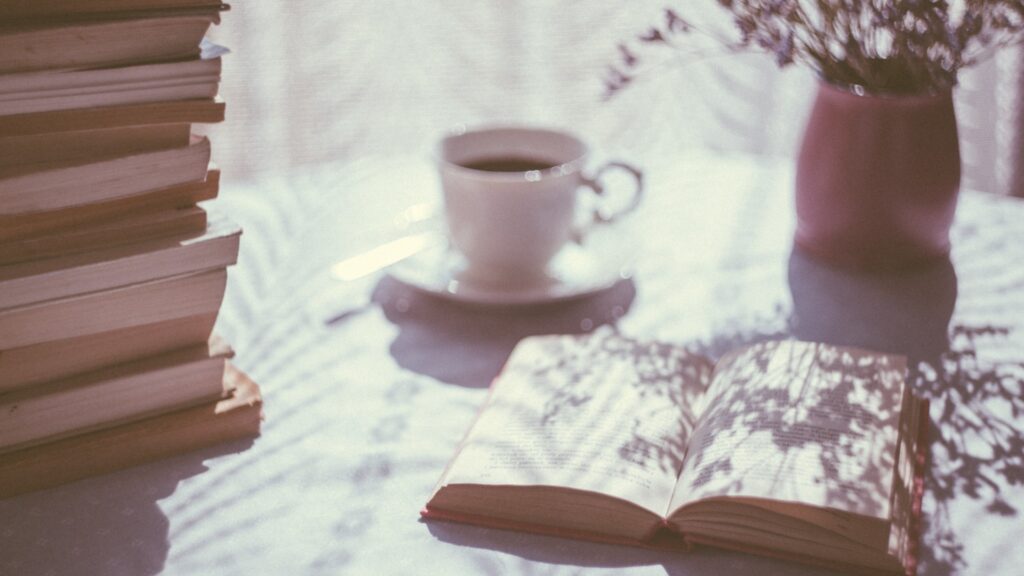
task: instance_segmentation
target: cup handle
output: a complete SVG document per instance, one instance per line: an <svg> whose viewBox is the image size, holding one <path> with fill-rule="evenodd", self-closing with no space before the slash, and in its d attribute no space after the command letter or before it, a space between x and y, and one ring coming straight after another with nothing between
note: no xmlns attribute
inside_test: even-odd
<svg viewBox="0 0 1024 576"><path fill-rule="evenodd" d="M591 221L573 229L572 240L577 243L582 243L584 237L597 226L612 223L622 216L631 212L637 208L643 196L644 186L643 174L641 170L627 163L616 161L610 161L602 166L590 177L583 175L581 185L590 188L596 196L605 196L605 189L600 180L603 174L612 169L624 170L633 176L636 185L629 202L623 207L613 212L606 207L600 205L593 211Z"/></svg>

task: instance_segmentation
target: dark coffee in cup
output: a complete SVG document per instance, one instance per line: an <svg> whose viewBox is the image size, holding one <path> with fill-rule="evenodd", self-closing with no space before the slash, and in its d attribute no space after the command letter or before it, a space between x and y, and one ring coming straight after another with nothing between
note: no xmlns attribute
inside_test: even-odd
<svg viewBox="0 0 1024 576"><path fill-rule="evenodd" d="M555 166L556 163L545 160L533 158L514 156L503 156L499 157L488 157L460 163L463 167L475 170L491 172L517 172L540 171L549 169Z"/></svg>
<svg viewBox="0 0 1024 576"><path fill-rule="evenodd" d="M592 176L583 173L589 150L582 140L564 131L526 126L505 126L460 131L441 139L438 157L445 213L451 245L465 260L465 278L501 286L519 286L544 280L550 260L571 240L581 241L597 224L608 223L621 213L631 210L639 200L642 188L640 171L619 163L607 163ZM577 203L578 190L588 188L599 194L604 188L596 180L606 169L624 168L636 177L636 188L627 207L613 212L602 209L603 202Z"/></svg>

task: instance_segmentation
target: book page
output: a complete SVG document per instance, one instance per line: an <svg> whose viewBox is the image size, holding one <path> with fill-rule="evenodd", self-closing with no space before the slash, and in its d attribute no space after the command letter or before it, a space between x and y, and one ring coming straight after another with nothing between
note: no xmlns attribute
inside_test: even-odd
<svg viewBox="0 0 1024 576"><path fill-rule="evenodd" d="M824 507L889 520L899 417L904 387L905 359L899 357L825 345L788 341L762 343L729 355L720 362L707 396L707 409L694 432L671 510L697 500L718 496L754 497Z"/></svg>
<svg viewBox="0 0 1024 576"><path fill-rule="evenodd" d="M695 422L694 413L712 369L711 361L666 344L636 342L603 330L587 336L549 336L529 338L519 343L492 389L490 397L441 484L476 484L530 486L539 485L573 488L621 498L663 517L679 472L687 440Z"/></svg>

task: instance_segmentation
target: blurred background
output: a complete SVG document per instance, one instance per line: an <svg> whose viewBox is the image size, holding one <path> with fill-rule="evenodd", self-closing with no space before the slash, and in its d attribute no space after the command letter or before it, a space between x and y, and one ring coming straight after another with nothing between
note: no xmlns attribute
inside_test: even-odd
<svg viewBox="0 0 1024 576"><path fill-rule="evenodd" d="M816 79L804 69L778 71L771 59L758 54L728 55L658 66L613 99L604 102L604 79L608 65L618 61L618 43L630 40L661 19L666 4L685 14L715 15L721 12L714 0L679 2L616 2L609 0L442 0L357 2L353 1L304 0L300 2L236 1L213 37L233 51L226 58L221 93L228 104L228 121L208 129L227 182L244 182L328 162L349 162L368 155L428 156L437 137L456 125L519 122L560 126L581 134L604 156L625 157L642 163L644 156L682 154L694 148L786 157L795 153L813 94ZM1005 50L964 74L956 93L964 169L963 188L1024 196L1021 92L1024 82L1021 51Z"/></svg>

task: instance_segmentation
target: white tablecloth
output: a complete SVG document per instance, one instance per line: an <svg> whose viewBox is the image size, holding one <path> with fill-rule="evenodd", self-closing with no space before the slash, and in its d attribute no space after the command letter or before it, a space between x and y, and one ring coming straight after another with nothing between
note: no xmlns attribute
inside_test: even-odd
<svg viewBox="0 0 1024 576"><path fill-rule="evenodd" d="M635 246L636 275L592 297L526 309L489 309L442 301L381 275L345 284L329 276L330 264L398 236L392 217L416 202L437 202L433 169L417 161L372 159L234 189L228 182L216 207L233 215L246 228L239 265L232 271L219 329L238 349L237 363L263 386L266 416L262 437L0 502L0 574L182 574L574 574L590 572L652 574L819 574L820 570L733 553L705 549L682 555L419 520L418 514L504 360L517 340L529 334L586 331L607 323L632 336L688 342L714 355L743 342L786 335L895 350L945 367L919 373L915 385L932 398L935 442L926 503L921 574L1016 574L1024 564L1024 550L1019 546L1024 508L1024 346L1023 203L965 192L954 237L953 262L899 275L851 275L791 253L791 173L788 164L692 154L646 166L651 189L642 211L612 234Z"/></svg>

